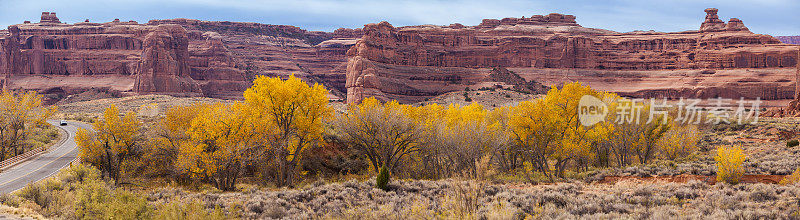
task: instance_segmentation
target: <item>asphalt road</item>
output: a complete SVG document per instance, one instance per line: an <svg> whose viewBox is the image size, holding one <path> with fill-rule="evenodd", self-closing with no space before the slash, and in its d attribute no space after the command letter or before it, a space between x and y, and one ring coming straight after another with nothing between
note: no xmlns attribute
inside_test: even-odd
<svg viewBox="0 0 800 220"><path fill-rule="evenodd" d="M67 167L78 155L78 149L75 140L75 136L79 128L87 129L91 129L90 125L69 121L67 126L58 126L59 121L52 120L47 122L63 129L67 132L68 136L65 142L59 146L51 146L50 151L35 157L1 172L0 173L0 194L6 194L21 189L30 183L39 181L53 175L63 168Z"/></svg>

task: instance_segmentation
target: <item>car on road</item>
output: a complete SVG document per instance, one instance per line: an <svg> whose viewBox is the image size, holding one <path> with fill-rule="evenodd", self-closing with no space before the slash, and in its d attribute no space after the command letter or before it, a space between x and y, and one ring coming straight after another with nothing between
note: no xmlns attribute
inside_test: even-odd
<svg viewBox="0 0 800 220"><path fill-rule="evenodd" d="M67 121L65 120L61 120L60 122L60 126L66 126L67 125Z"/></svg>

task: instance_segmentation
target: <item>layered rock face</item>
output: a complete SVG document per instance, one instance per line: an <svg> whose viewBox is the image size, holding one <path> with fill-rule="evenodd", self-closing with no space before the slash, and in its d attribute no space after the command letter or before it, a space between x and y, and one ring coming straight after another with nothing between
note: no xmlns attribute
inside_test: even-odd
<svg viewBox="0 0 800 220"><path fill-rule="evenodd" d="M5 88L36 90L46 93L58 93L57 97L97 89L122 95L155 93L182 96L203 96L219 98L241 98L242 92L248 88L257 75L280 76L296 75L311 83L321 83L330 89L333 99L343 99L345 88L346 52L363 34L361 29L339 29L333 32L314 32L287 25L274 25L240 22L220 22L185 19L153 20L143 25L134 21L122 22L118 19L105 23L84 22L73 24L63 24L52 12L43 12L40 23L25 22L0 31L0 80Z"/></svg>
<svg viewBox="0 0 800 220"><path fill-rule="evenodd" d="M776 36L777 40L778 39L782 42L788 44L793 44L800 45L800 36Z"/></svg>
<svg viewBox="0 0 800 220"><path fill-rule="evenodd" d="M328 88L334 99L344 98L345 86L345 75L347 60L345 53L363 34L362 29L351 29L341 28L331 33L323 32L307 31L293 26L261 24L257 23L204 21L188 19L171 19L167 20L152 20L148 23L152 25L165 24L177 24L187 29L194 36L201 36L210 37L230 51L232 59L238 69L244 70L248 78L252 78L258 75L279 76L283 77L293 74L311 83L318 83L323 84ZM223 87L235 87L232 81L225 84L213 83L203 87L205 91L211 89Z"/></svg>
<svg viewBox="0 0 800 220"><path fill-rule="evenodd" d="M44 12L39 23L28 23L10 26L5 33L0 33L0 74L4 88L11 89L37 90L44 93L57 93L57 98L89 90L103 90L122 95L129 94L147 94L154 93L181 96L203 96L225 98L239 97L250 84L243 71L236 68L230 53L219 39L186 31L183 27L173 24L139 24L135 21L121 22L117 19L111 22L101 23L84 22L69 25L61 23L54 13Z"/></svg>
<svg viewBox="0 0 800 220"><path fill-rule="evenodd" d="M576 69L598 72L618 71L621 75L629 71L657 71L705 69L785 68L797 65L796 47L783 44L774 37L752 33L746 28L741 20L733 18L727 24L718 18L716 9L706 9L706 18L699 30L674 33L642 32L621 33L605 30L582 27L575 22L575 17L570 15L551 14L545 16L537 15L527 18L488 19L476 26L465 26L458 24L446 26L418 26L394 27L386 22L364 25L364 35L348 53L349 61L347 73L348 102L358 102L363 97L371 96L388 97L398 95L423 97L448 92L487 80L488 68L501 67L528 69L551 69L564 71L563 76ZM435 92L426 87L433 83L444 83L456 76L450 75L443 67L459 69L457 75L463 78L483 78L477 81L465 81L459 86L440 86ZM386 71L393 69L406 69L413 66L423 77L410 77L406 72ZM385 87L386 81L405 84L404 89ZM716 90L735 90L724 94L748 93L737 88L720 88ZM697 85L671 85L675 87L685 87L691 90L698 90ZM783 99L790 98L779 92L771 98ZM521 74L533 81L543 76ZM782 88L787 87L786 82L775 82ZM703 98L712 92L693 95ZM630 94L658 94L643 91Z"/></svg>
<svg viewBox="0 0 800 220"><path fill-rule="evenodd" d="M790 101L787 106L780 108L775 108L771 109L766 112L762 113L763 116L772 117L800 117L800 63L799 61L795 69L795 83L794 100ZM800 49L797 52L797 57L800 61Z"/></svg>
<svg viewBox="0 0 800 220"><path fill-rule="evenodd" d="M184 29L177 25L159 25L155 30L148 33L144 39L142 55L137 67L137 71L134 91L141 94L150 93L157 93L177 95L186 95L195 94L201 92L198 84L190 76L188 38Z"/></svg>

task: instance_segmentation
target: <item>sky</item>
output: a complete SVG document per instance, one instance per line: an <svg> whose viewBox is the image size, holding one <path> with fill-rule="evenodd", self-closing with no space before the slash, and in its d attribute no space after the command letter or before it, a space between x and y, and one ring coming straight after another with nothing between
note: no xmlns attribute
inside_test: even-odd
<svg viewBox="0 0 800 220"><path fill-rule="evenodd" d="M185 18L216 21L234 21L292 25L314 31L332 31L340 27L359 28L365 24L387 21L396 26L428 24L445 25L456 23L467 25L478 25L483 18L527 17L538 14L558 13L575 15L579 24L585 27L607 29L620 32L627 32L637 30L671 32L698 29L705 16L704 8L718 8L720 18L726 22L733 17L741 19L750 30L756 33L778 36L791 35L800 35L800 0L554 0L399 0L395 1L373 0L284 0L280 1L264 0L0 0L0 30L10 25L21 23L26 20L38 22L42 11L55 11L62 22L73 23L88 19L93 22L107 22L117 18L123 21L133 20L143 23L153 19Z"/></svg>

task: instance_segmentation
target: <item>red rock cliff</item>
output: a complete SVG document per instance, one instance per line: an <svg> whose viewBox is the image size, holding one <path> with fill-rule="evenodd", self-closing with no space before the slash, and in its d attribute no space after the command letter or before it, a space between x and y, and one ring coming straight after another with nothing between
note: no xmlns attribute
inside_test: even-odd
<svg viewBox="0 0 800 220"><path fill-rule="evenodd" d="M82 23L68 24L61 23L54 13L44 12L40 23L28 23L10 26L7 31L0 33L0 71L4 88L13 89L38 90L44 93L55 92L65 95L77 93L92 89L101 89L123 94L150 93L168 94L180 96L203 96L226 98L239 97L250 82L244 77L244 72L236 68L230 53L218 39L187 31L183 27L173 24L139 24L134 21L124 22L91 23L87 21Z"/></svg>
<svg viewBox="0 0 800 220"><path fill-rule="evenodd" d="M424 88L437 80L413 80L423 78L479 78L487 73L481 68L498 67L545 69L574 69L632 71L652 71L690 69L777 68L794 67L797 63L794 47L784 45L774 37L751 33L739 19L731 19L727 24L718 18L716 9L709 9L700 30L674 33L642 32L621 33L605 30L582 27L575 22L575 17L570 15L551 14L545 16L537 15L527 18L486 19L481 25L467 27L459 24L444 26L425 25L421 26L395 27L386 22L364 25L364 37L348 51L349 62L347 72L348 102L358 102L362 97L373 96L387 97L401 95L408 97L422 97L462 89L457 86L441 86L437 89ZM462 73L454 75L442 72L442 67L459 68ZM389 82L406 84L405 89L384 86ZM395 70L417 67L414 73ZM479 83L479 80L460 83L466 85Z"/></svg>
<svg viewBox="0 0 800 220"><path fill-rule="evenodd" d="M220 49L224 48L229 51L232 62L236 64L236 68L244 70L246 78L258 75L279 76L283 77L294 74L308 82L315 82L323 84L329 89L332 95L344 98L345 86L346 52L363 33L361 29L351 29L341 28L331 33L326 32L308 31L297 27L285 25L274 25L244 22L236 22L204 21L189 19L171 19L167 20L152 20L148 24L176 24L182 26L199 38L212 38L223 45ZM238 85L232 81L216 81L202 86L204 91L220 88L246 86L250 85ZM195 68L192 74L203 75L203 70Z"/></svg>
<svg viewBox="0 0 800 220"><path fill-rule="evenodd" d="M155 30L148 33L144 39L144 49L137 67L137 71L134 91L140 94L157 93L188 96L186 95L197 95L202 93L197 83L190 77L189 54L188 46L189 40L184 29L177 25L159 25Z"/></svg>

